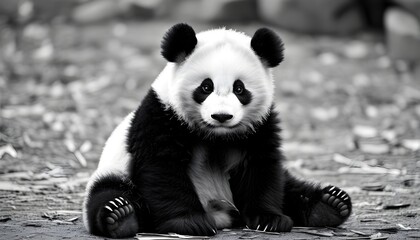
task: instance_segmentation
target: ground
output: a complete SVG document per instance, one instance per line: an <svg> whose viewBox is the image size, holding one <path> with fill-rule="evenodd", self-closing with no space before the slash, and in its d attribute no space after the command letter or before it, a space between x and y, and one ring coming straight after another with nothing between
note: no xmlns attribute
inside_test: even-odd
<svg viewBox="0 0 420 240"><path fill-rule="evenodd" d="M160 54L159 44L161 37L172 22L111 22L93 26L77 26L61 24L30 24L17 33L6 26L1 27L0 42L0 229L2 239L53 239L62 238L101 239L87 233L82 223L81 212L85 184L97 164L103 144L115 126L131 111L135 109L165 63ZM295 174L303 178L336 185L344 189L353 197L354 211L349 220L338 229L320 229L294 228L291 233L275 235L238 230L221 232L213 239L259 238L270 239L311 239L315 238L370 239L395 239L420 238L420 198L418 194L420 183L420 82L412 65L402 61L392 61L387 57L381 34L365 33L350 37L335 37L299 35L275 28L285 43L285 61L274 72L276 83L276 105L281 114L286 164ZM262 23L226 25L252 34ZM192 24L197 31L215 27L207 24Z"/></svg>

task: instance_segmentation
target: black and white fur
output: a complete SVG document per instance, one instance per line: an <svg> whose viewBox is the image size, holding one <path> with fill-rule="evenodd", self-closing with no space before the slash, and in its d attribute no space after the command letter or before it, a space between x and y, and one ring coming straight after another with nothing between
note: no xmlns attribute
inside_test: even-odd
<svg viewBox="0 0 420 240"><path fill-rule="evenodd" d="M229 227L246 227L267 231L290 231L293 226L338 226L348 218L352 207L350 198L345 192L334 186L323 187L296 179L282 167L283 156L281 150L279 119L273 105L274 87L271 68L277 66L283 59L283 45L280 39L273 31L263 28L258 30L252 38L232 30L218 29L195 34L194 30L186 24L177 24L167 31L162 42L162 54L169 62L153 84L151 89L137 110L129 114L110 136L103 151L98 167L87 186L87 194L84 204L84 223L90 233L110 237L123 237L132 236L137 232L175 233L193 235L215 235L218 229Z"/></svg>

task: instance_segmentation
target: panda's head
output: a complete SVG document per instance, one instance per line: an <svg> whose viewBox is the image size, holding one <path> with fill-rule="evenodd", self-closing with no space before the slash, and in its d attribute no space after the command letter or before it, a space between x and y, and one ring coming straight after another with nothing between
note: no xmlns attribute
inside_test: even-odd
<svg viewBox="0 0 420 240"><path fill-rule="evenodd" d="M270 111L273 100L274 84L270 69L278 65L283 59L283 45L279 37L271 30L264 28L257 30L252 38L236 31L223 29L211 30L197 34L188 24L177 24L168 30L162 42L162 54L169 63L152 86L163 102L174 109L177 115L193 129L198 129L207 136L222 136L242 135L254 131L255 127L262 122Z"/></svg>

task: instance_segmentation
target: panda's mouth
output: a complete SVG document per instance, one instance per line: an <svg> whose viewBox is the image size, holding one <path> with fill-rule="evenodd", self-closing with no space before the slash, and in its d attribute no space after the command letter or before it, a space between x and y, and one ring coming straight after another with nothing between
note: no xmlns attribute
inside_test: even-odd
<svg viewBox="0 0 420 240"><path fill-rule="evenodd" d="M240 127L240 123L235 124L233 125L221 124L215 125L210 123L206 123L206 127L212 129L216 130L219 129L234 129L238 127L239 125Z"/></svg>

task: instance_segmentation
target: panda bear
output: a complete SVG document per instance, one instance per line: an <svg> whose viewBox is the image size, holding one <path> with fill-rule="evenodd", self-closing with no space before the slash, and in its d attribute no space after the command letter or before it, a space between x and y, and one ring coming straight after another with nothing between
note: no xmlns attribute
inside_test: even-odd
<svg viewBox="0 0 420 240"><path fill-rule="evenodd" d="M283 157L280 138L279 117L273 106L274 86L271 69L279 65L283 58L283 42L273 31L266 28L258 29L252 38L235 30L218 29L197 33L188 24L180 23L170 28L164 36L161 44L162 55L169 62L156 79L138 109L128 115L111 134L103 150L98 167L87 184L83 210L84 225L91 234L117 238L133 236L138 232L172 233L202 236L215 235L219 229L240 227L273 232L288 232L294 226L339 226L351 215L352 206L349 195L338 187L332 186L325 187L298 179L290 174L282 165Z"/></svg>

